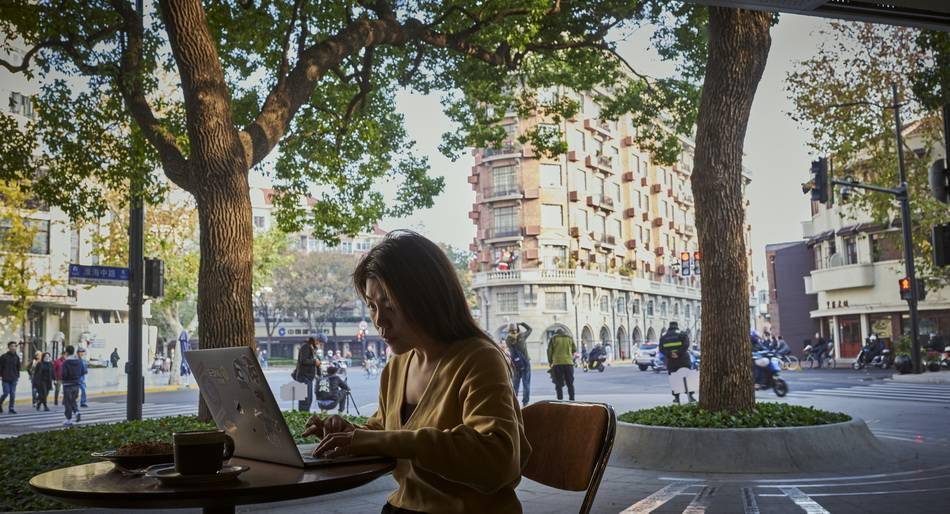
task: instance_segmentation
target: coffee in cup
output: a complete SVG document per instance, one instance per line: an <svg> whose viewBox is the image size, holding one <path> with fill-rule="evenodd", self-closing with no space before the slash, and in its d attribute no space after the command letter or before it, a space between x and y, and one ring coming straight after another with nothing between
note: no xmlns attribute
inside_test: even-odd
<svg viewBox="0 0 950 514"><path fill-rule="evenodd" d="M233 439L222 430L203 430L197 431L177 432L173 433L175 470L182 475L197 474L211 474L220 471L224 460L228 459L233 455L235 447Z"/></svg>

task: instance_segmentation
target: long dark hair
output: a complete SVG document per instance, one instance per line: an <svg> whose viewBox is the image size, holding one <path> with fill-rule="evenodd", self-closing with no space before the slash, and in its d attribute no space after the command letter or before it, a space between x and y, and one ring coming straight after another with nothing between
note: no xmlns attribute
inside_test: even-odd
<svg viewBox="0 0 950 514"><path fill-rule="evenodd" d="M416 232L402 229L390 232L385 239L367 252L360 260L353 273L354 286L362 299L366 300L366 281L371 278L378 280L386 292L389 300L413 326L435 340L443 342L452 342L469 338L492 339L478 325L473 318L454 268L447 256L436 244Z"/></svg>

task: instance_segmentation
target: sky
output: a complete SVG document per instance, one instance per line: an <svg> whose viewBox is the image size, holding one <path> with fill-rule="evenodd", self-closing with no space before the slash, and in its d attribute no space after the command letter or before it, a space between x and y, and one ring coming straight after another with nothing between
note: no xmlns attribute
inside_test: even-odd
<svg viewBox="0 0 950 514"><path fill-rule="evenodd" d="M772 45L766 68L756 94L746 135L744 164L752 170L752 182L749 191L750 206L748 223L752 225L753 266L758 278L765 270L764 251L766 244L802 239L801 222L809 219L809 203L799 186L807 179L810 162L813 158L806 145L808 134L797 126L786 114L793 109L785 89L785 76L796 66L795 62L813 56L818 50L810 32L829 21L824 19L783 14L772 32ZM438 150L443 134L454 128L444 114L437 94L429 95L402 93L397 97L397 108L404 114L409 137L416 141L419 151L428 157L432 175L445 177L445 190L436 198L433 208L419 210L405 218L386 218L379 223L383 229L412 228L435 240L466 249L476 231L468 215L476 195L467 180L474 162L469 152L454 162L444 157ZM674 70L648 49L649 30L641 29L633 34L620 35L619 52L640 72L655 76L669 76ZM765 287L764 277L757 287ZM393 189L383 187L390 195Z"/></svg>

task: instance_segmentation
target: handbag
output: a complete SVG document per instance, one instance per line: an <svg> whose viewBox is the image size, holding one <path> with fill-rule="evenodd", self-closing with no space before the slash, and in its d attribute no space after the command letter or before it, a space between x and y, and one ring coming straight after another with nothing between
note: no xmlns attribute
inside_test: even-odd
<svg viewBox="0 0 950 514"><path fill-rule="evenodd" d="M299 363L298 364L295 368L291 373L291 378L295 381L299 382L303 382L304 381L300 380L299 373L300 368Z"/></svg>

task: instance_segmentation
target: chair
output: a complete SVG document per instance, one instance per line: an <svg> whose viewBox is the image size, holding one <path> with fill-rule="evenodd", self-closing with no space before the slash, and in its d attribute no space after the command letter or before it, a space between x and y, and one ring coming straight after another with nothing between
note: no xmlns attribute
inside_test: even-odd
<svg viewBox="0 0 950 514"><path fill-rule="evenodd" d="M557 489L573 491L587 491L580 510L580 514L586 514L590 511L608 461L616 435L616 417L613 408L608 404L559 401L543 401L526 406L522 411L526 436L532 448L523 476L540 483Z"/></svg>

